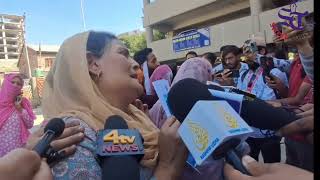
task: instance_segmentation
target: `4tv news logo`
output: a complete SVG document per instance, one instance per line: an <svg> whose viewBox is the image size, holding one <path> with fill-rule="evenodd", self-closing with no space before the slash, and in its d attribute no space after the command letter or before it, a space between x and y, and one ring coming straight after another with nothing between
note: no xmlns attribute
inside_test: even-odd
<svg viewBox="0 0 320 180"><path fill-rule="evenodd" d="M140 131L129 129L108 129L110 130L99 131L98 133L97 148L97 154L101 155L102 156L123 155L144 154L142 138L139 132Z"/></svg>

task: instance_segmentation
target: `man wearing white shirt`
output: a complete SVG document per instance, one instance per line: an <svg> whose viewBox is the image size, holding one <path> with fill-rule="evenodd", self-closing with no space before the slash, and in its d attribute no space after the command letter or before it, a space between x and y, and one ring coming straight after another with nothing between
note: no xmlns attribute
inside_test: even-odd
<svg viewBox="0 0 320 180"><path fill-rule="evenodd" d="M272 61L271 66L267 65L267 66L260 62L261 57L256 55L258 54L267 55L266 46L264 40L256 39L253 38L245 42L243 49L244 55L246 56L249 69L241 73L237 84L237 88L241 90L246 91L253 94L258 98L264 100L272 100L277 99L277 92L269 87L266 82L266 77L270 77L272 75L280 79L283 79L283 83L287 85L288 81L285 73L276 68ZM266 138L260 139L248 138L247 142L250 146L251 150L250 155L257 160L260 152L261 151L263 158L265 163L269 163L280 162L281 157L280 154L280 138L274 138L270 139ZM259 64L256 59L259 57Z"/></svg>

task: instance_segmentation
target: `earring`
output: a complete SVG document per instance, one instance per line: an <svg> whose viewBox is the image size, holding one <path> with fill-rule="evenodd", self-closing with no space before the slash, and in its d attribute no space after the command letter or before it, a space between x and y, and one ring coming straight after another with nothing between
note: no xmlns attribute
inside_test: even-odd
<svg viewBox="0 0 320 180"><path fill-rule="evenodd" d="M95 76L95 81L98 81L100 78L101 72L100 72L96 75Z"/></svg>
<svg viewBox="0 0 320 180"><path fill-rule="evenodd" d="M99 72L97 76L98 79L100 79L101 72Z"/></svg>

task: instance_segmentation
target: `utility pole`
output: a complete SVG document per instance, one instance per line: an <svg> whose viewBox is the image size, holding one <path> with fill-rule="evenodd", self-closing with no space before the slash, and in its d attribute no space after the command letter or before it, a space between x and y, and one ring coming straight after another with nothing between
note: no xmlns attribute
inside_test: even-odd
<svg viewBox="0 0 320 180"><path fill-rule="evenodd" d="M84 30L86 30L85 16L84 13L83 0L80 0L81 10L82 17L83 25Z"/></svg>
<svg viewBox="0 0 320 180"><path fill-rule="evenodd" d="M28 74L29 78L32 78L32 76L30 62L28 52L26 41L26 37L25 24L25 12L23 16L24 17L23 20L24 21L23 26L23 45L25 52L25 57L27 62Z"/></svg>

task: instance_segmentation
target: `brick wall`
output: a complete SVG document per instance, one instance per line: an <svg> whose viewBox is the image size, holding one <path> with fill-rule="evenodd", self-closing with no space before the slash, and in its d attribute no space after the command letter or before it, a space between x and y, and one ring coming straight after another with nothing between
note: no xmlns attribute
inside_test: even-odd
<svg viewBox="0 0 320 180"><path fill-rule="evenodd" d="M19 68L20 73L30 78L28 74L28 67L25 52L25 48L23 48L23 51L19 60L18 66ZM31 73L33 73L38 66L37 57L37 52L32 49L28 47L27 49L28 49L29 60L31 69Z"/></svg>

